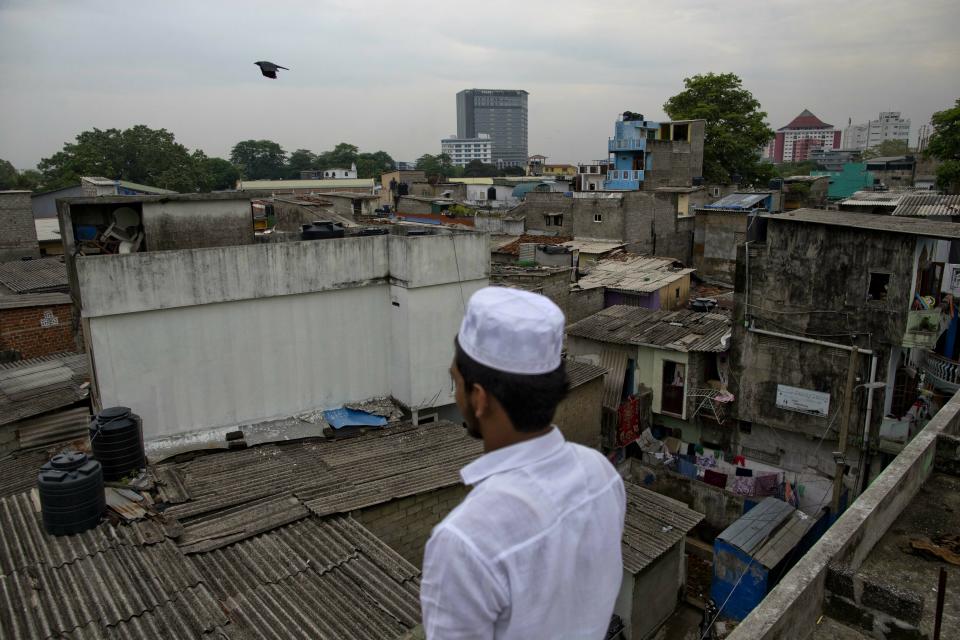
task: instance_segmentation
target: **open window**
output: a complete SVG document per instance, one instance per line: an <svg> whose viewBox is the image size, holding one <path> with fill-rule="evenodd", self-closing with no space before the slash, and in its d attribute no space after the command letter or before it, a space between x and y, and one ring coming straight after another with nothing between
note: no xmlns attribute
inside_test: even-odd
<svg viewBox="0 0 960 640"><path fill-rule="evenodd" d="M661 413L671 414L677 417L682 417L684 405L684 394L686 375L686 364L664 360L662 370Z"/></svg>
<svg viewBox="0 0 960 640"><path fill-rule="evenodd" d="M887 296L890 278L891 274L880 272L871 272L869 275L869 281L867 295L867 301L881 301L886 300Z"/></svg>
<svg viewBox="0 0 960 640"><path fill-rule="evenodd" d="M688 141L689 135L689 124L674 124L672 127L672 141Z"/></svg>

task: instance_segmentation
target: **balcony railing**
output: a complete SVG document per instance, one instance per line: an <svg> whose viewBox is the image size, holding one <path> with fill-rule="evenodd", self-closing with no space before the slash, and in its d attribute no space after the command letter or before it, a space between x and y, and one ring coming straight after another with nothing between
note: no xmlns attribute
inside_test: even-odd
<svg viewBox="0 0 960 640"><path fill-rule="evenodd" d="M943 390L953 393L960 390L960 362L952 360L931 351L927 351L923 353L921 360L921 369L931 378L934 385Z"/></svg>
<svg viewBox="0 0 960 640"><path fill-rule="evenodd" d="M646 144L646 139L642 138L608 138L608 150L612 152L617 151L628 151L645 150Z"/></svg>
<svg viewBox="0 0 960 640"><path fill-rule="evenodd" d="M608 170L606 180L607 182L630 181L638 181L644 179L644 170Z"/></svg>

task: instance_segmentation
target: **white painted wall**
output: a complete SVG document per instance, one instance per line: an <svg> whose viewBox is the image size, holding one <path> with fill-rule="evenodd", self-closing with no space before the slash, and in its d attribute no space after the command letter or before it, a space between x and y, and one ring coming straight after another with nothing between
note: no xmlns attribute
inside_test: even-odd
<svg viewBox="0 0 960 640"><path fill-rule="evenodd" d="M389 317L383 310L388 303L388 285L367 287L91 318L89 333L102 406L131 406L143 419L146 439L289 415L317 408L331 408L346 402L390 394L388 367L389 352L382 339L369 339L390 335Z"/></svg>
<svg viewBox="0 0 960 640"><path fill-rule="evenodd" d="M285 416L390 394L411 408L444 406L453 402L448 369L453 356L453 340L470 294L488 283L489 259L486 233L463 233L418 237L396 235L77 258L82 306L101 406L128 405L143 417L146 440Z"/></svg>

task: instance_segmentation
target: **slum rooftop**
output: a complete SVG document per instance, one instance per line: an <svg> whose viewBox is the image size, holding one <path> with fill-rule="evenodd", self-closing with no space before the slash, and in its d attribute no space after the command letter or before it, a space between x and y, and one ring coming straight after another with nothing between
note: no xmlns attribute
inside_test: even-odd
<svg viewBox="0 0 960 640"><path fill-rule="evenodd" d="M900 217L844 211L835 211L815 209L798 209L793 211L773 214L760 214L760 216L774 222L783 222L787 221L843 227L874 231L905 234L946 239L960 239L960 226L951 222L904 216Z"/></svg>
<svg viewBox="0 0 960 640"><path fill-rule="evenodd" d="M69 286L65 264L60 257L49 257L0 263L0 296L5 295L59 292L69 292Z"/></svg>
<svg viewBox="0 0 960 640"><path fill-rule="evenodd" d="M936 216L960 216L960 195L923 194L913 193L902 196L892 214L894 216L915 216L919 217Z"/></svg>
<svg viewBox="0 0 960 640"><path fill-rule="evenodd" d="M638 307L618 305L603 310L568 327L568 335L608 343L647 346L684 352L721 352L728 348L731 329L729 317L725 314L696 312L687 310L650 310Z"/></svg>
<svg viewBox="0 0 960 640"><path fill-rule="evenodd" d="M127 638L152 637L283 638L306 635L318 638L396 638L419 623L419 571L349 516L353 510L459 483L458 470L480 454L482 445L457 425L441 422L424 427L401 425L345 439L296 441L212 454L151 466L139 491L108 489L108 503L122 502L99 527L70 537L49 536L42 529L37 494L12 485L0 499L0 525L5 533L0 550L0 588L9 614L0 617L0 636L7 638ZM39 459L28 454L0 464L3 475L25 476L35 483Z"/></svg>
<svg viewBox="0 0 960 640"><path fill-rule="evenodd" d="M590 271L576 283L579 288L585 290L602 287L608 290L635 293L652 293L687 276L696 270L679 266L674 259L623 254L602 260L591 266Z"/></svg>

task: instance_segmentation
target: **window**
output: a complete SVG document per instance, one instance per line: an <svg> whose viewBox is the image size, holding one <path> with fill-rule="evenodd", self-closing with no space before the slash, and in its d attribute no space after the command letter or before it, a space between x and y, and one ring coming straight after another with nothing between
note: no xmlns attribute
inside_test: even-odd
<svg viewBox="0 0 960 640"><path fill-rule="evenodd" d="M602 221L602 214L600 213L596 213L595 212L593 221L596 223L601 223Z"/></svg>
<svg viewBox="0 0 960 640"><path fill-rule="evenodd" d="M664 361L662 372L661 409L661 413L666 413L682 417L684 405L685 373L685 364L669 361Z"/></svg>
<svg viewBox="0 0 960 640"><path fill-rule="evenodd" d="M889 285L890 273L883 273L871 272L870 277L867 295L867 300L885 300L887 296L887 290Z"/></svg>

